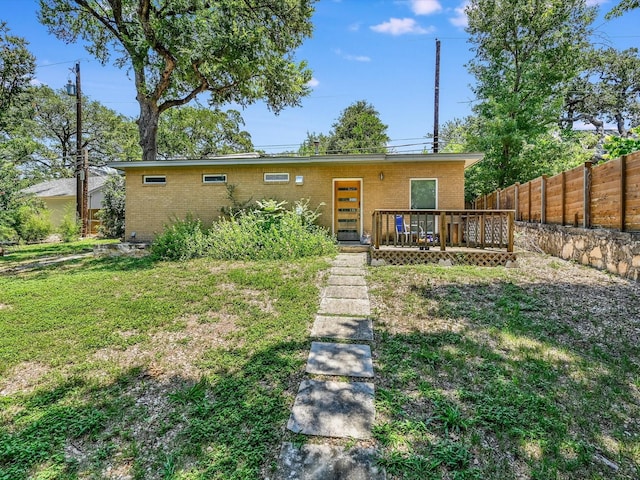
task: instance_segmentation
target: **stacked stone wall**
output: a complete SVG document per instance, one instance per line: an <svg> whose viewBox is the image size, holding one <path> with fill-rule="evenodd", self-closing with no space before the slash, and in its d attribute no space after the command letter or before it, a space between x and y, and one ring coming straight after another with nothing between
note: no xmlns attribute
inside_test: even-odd
<svg viewBox="0 0 640 480"><path fill-rule="evenodd" d="M640 281L640 232L620 232L602 229L588 229L555 225L550 225L521 222L516 222L515 229L515 245L524 249L541 251L566 260L571 260L633 280Z"/></svg>

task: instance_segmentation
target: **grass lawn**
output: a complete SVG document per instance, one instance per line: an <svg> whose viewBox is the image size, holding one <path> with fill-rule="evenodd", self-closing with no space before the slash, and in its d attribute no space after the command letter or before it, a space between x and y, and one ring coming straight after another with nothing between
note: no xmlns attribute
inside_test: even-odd
<svg viewBox="0 0 640 480"><path fill-rule="evenodd" d="M371 268L368 282L377 313L376 408L375 436L382 450L382 462L393 479L640 479L640 286L600 272L548 257L526 253L520 260L520 269L419 266Z"/></svg>
<svg viewBox="0 0 640 480"><path fill-rule="evenodd" d="M272 476L282 441L319 441L290 433L285 427L301 379L310 345L308 333L319 304L319 290L329 263L326 258L293 262L224 262L202 259L185 262L153 262L147 259L88 259L0 276L0 480L100 478L165 479L260 479ZM375 439L390 479L631 479L640 477L640 286L602 273L540 255L526 254L519 269L419 266L370 268L367 275L375 318L374 356L376 399ZM334 441L348 447L359 442Z"/></svg>
<svg viewBox="0 0 640 480"><path fill-rule="evenodd" d="M328 264L326 260L307 260L296 262L226 263L202 259L180 263L154 263L147 259L89 259L0 277L0 479L135 478L195 478L236 479L261 478L270 473L278 451L309 348L308 330L319 304L319 274Z"/></svg>
<svg viewBox="0 0 640 480"><path fill-rule="evenodd" d="M67 242L32 244L28 244L6 247L6 251L4 256L0 256L0 270L11 267L24 262L34 261L45 258L64 256L91 252L95 244L113 243L117 243L119 240L110 240L85 239L73 242Z"/></svg>

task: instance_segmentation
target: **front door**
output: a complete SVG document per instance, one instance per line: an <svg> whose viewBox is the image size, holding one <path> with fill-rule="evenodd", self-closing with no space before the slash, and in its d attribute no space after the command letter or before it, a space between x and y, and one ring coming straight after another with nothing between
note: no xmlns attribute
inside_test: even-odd
<svg viewBox="0 0 640 480"><path fill-rule="evenodd" d="M334 230L337 236L338 241L360 241L361 209L361 180L335 180L334 185Z"/></svg>

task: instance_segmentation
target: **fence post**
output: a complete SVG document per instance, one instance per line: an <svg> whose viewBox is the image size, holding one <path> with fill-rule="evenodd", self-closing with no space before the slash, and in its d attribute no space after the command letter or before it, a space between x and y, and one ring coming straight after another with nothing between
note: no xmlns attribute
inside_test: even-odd
<svg viewBox="0 0 640 480"><path fill-rule="evenodd" d="M591 168L593 163L588 161L584 163L583 184L584 189L583 194L583 209L584 213L583 220L583 228L591 228L591 185L592 173Z"/></svg>
<svg viewBox="0 0 640 480"><path fill-rule="evenodd" d="M547 175L542 175L540 180L541 184L540 189L541 187L541 219L540 224L546 224L546 193Z"/></svg>
<svg viewBox="0 0 640 480"><path fill-rule="evenodd" d="M516 181L515 185L514 194L514 201L515 219L516 221L519 217L520 219L519 212L519 189L520 183Z"/></svg>
<svg viewBox="0 0 640 480"><path fill-rule="evenodd" d="M564 226L565 224L565 214L566 210L565 206L566 202L565 193L565 189L566 177L565 172L564 170L561 174L561 225Z"/></svg>
<svg viewBox="0 0 640 480"><path fill-rule="evenodd" d="M501 204L500 206L501 200L501 191L499 188L496 192L496 209L499 210L501 209Z"/></svg>
<svg viewBox="0 0 640 480"><path fill-rule="evenodd" d="M625 231L626 218L626 205L625 201L626 197L626 164L627 156L620 156L620 184L619 207L620 229L621 232Z"/></svg>
<svg viewBox="0 0 640 480"><path fill-rule="evenodd" d="M532 211L531 213L532 207L532 200L531 202L532 194L532 181L528 181L528 202L527 200L528 207L528 211L527 222L531 222L531 218Z"/></svg>

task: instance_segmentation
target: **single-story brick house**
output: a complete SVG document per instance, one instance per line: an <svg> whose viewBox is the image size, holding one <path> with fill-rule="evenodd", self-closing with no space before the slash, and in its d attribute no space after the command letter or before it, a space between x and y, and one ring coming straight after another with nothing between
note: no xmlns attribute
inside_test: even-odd
<svg viewBox="0 0 640 480"><path fill-rule="evenodd" d="M419 208L442 209L464 209L464 169L480 160L483 155L472 153L441 153L437 154L382 154L287 156L261 156L257 154L246 154L195 160L167 160L111 163L111 167L126 172L126 240L151 241L173 218L184 218L189 212L207 224L221 216L221 207L230 206L227 185L235 185L235 198L239 201L268 199L286 200L291 205L299 199L309 199L311 209L323 203L319 221L342 241L357 240L371 229L371 215L375 209L400 209Z"/></svg>

